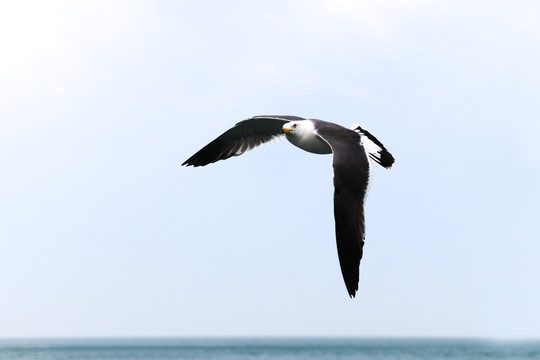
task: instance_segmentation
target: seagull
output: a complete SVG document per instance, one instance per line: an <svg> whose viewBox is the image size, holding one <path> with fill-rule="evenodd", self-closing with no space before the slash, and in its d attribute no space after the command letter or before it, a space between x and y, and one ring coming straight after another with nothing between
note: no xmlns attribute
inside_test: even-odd
<svg viewBox="0 0 540 360"><path fill-rule="evenodd" d="M387 169L393 165L394 158L381 142L370 133L356 124L350 129L337 124L316 119L306 119L298 116L264 115L250 118L238 123L190 157L181 165L198 167L240 155L264 143L270 142L284 136L292 144L308 152L319 154L333 154L334 212L337 249L341 271L349 296L354 298L358 289L360 261L362 257L365 235L364 205L372 179L369 159Z"/></svg>

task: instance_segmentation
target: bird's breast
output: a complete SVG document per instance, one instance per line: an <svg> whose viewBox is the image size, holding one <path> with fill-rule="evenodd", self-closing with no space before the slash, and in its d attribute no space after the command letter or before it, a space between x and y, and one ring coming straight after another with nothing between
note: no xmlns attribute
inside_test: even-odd
<svg viewBox="0 0 540 360"><path fill-rule="evenodd" d="M312 153L321 154L328 154L332 153L332 150L328 143L315 134L302 136L299 136L295 134L287 133L286 136L287 140L296 146L304 150Z"/></svg>

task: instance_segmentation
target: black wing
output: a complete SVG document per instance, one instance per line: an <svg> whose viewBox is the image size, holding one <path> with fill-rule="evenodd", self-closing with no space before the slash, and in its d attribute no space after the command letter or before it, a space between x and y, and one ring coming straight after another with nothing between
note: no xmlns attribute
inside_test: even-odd
<svg viewBox="0 0 540 360"><path fill-rule="evenodd" d="M366 153L360 141L360 134L338 125L325 123L317 126L316 130L320 137L329 143L333 152L334 186L334 211L337 247L341 270L349 295L353 298L358 290L359 276L359 267L363 252L365 232L364 211L364 202L368 188L370 174L369 163Z"/></svg>
<svg viewBox="0 0 540 360"><path fill-rule="evenodd" d="M182 165L191 166L203 166L220 160L224 160L234 156L238 156L251 149L264 143L268 142L281 135L280 131L285 123L295 120L303 120L303 118L292 116L287 116L267 115L265 116L256 116L240 122L204 147L184 162Z"/></svg>

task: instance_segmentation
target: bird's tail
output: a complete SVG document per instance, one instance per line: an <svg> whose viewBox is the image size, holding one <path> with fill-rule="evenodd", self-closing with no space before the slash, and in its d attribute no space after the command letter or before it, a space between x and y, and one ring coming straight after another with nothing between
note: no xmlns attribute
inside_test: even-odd
<svg viewBox="0 0 540 360"><path fill-rule="evenodd" d="M394 162L394 158L381 142L370 133L366 130L361 127L357 124L355 124L350 128L354 131L360 134L362 143L368 153L370 158L377 163L383 167L388 169L392 166Z"/></svg>

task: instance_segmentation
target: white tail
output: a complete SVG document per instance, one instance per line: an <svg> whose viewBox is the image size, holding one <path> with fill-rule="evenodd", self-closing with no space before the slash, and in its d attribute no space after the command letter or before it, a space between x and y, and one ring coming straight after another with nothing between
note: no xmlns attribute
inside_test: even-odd
<svg viewBox="0 0 540 360"><path fill-rule="evenodd" d="M351 129L360 134L362 143L368 153L370 158L377 163L385 168L390 168L394 162L394 158L379 140L366 130L361 127L357 124L354 124Z"/></svg>

